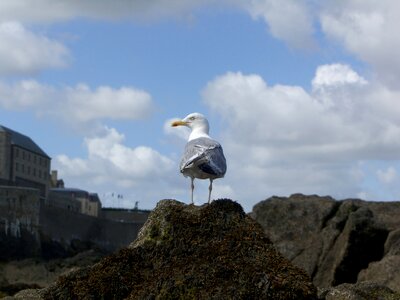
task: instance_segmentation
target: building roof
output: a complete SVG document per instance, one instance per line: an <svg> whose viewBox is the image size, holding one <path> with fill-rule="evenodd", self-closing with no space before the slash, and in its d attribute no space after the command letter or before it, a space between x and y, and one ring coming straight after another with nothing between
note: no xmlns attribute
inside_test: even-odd
<svg viewBox="0 0 400 300"><path fill-rule="evenodd" d="M0 125L0 132L8 132L11 136L11 143L15 145L35 153L50 159L50 158L33 140L27 136L8 128L4 126Z"/></svg>
<svg viewBox="0 0 400 300"><path fill-rule="evenodd" d="M60 193L73 194L71 193L78 195L84 195L85 197L89 197L89 192L86 191L81 189L75 188L51 188L50 187L49 192Z"/></svg>

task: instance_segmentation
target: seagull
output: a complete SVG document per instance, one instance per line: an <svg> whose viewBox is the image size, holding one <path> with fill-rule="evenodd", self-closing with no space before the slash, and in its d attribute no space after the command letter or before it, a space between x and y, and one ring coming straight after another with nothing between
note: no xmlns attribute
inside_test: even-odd
<svg viewBox="0 0 400 300"><path fill-rule="evenodd" d="M191 131L180 164L180 172L186 177L191 177L191 200L193 205L194 179L210 179L208 203L210 203L213 180L217 178L223 178L226 172L226 160L221 145L209 136L209 124L207 119L200 113L192 113L181 120L172 122L171 127L182 126L190 127Z"/></svg>

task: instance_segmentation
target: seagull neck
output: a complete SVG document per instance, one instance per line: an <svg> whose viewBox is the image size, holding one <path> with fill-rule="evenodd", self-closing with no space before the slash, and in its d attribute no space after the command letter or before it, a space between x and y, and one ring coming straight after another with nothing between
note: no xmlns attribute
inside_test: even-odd
<svg viewBox="0 0 400 300"><path fill-rule="evenodd" d="M189 136L189 141L199 138L203 137L208 138L210 138L209 134L208 136L208 131L203 128L196 128L195 130L194 128Z"/></svg>

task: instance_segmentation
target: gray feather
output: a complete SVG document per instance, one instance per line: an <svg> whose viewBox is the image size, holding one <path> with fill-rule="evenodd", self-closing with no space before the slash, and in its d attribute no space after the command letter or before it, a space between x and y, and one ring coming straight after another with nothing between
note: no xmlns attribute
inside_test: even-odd
<svg viewBox="0 0 400 300"><path fill-rule="evenodd" d="M217 141L207 138L198 138L186 143L185 150L181 161L180 168L181 172L186 176L189 176L197 178L219 178L224 176L226 172L226 160L221 145Z"/></svg>

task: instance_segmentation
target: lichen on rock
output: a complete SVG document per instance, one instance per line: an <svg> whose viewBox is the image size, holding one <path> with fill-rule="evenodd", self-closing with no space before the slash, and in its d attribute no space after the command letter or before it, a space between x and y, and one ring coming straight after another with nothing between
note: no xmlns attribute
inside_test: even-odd
<svg viewBox="0 0 400 300"><path fill-rule="evenodd" d="M317 295L316 290L305 271L295 266L277 252L259 224L245 214L241 206L237 203L227 199L222 199L203 206L188 205L174 200L164 200L160 201L141 230L137 239L128 247L102 260L93 266L79 270L62 277L52 286L40 292L44 299L316 299Z"/></svg>

